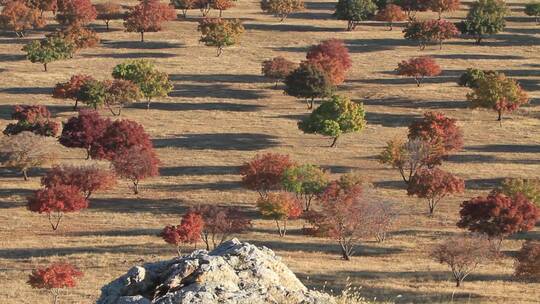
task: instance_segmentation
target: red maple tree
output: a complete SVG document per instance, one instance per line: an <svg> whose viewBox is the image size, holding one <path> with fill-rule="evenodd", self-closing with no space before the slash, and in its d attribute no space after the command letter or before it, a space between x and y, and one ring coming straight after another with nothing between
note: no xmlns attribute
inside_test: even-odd
<svg viewBox="0 0 540 304"><path fill-rule="evenodd" d="M236 234L241 233L252 227L251 220L242 212L238 208L229 206L203 205L193 208L193 211L201 215L205 223L202 233L202 238L206 245L207 250L214 248L230 238L232 234Z"/></svg>
<svg viewBox="0 0 540 304"><path fill-rule="evenodd" d="M111 160L124 151L136 146L146 149L152 149L152 143L149 136L145 131L142 125L132 120L122 119L124 120L117 120L108 125L102 134L102 135L97 138L97 141L92 144L90 152L92 158Z"/></svg>
<svg viewBox="0 0 540 304"><path fill-rule="evenodd" d="M57 83L53 91L53 97L63 99L71 99L75 100L73 111L77 109L79 98L79 93L82 87L88 82L95 81L95 80L92 76L81 74L71 76L69 82Z"/></svg>
<svg viewBox="0 0 540 304"><path fill-rule="evenodd" d="M143 0L137 5L129 9L125 19L124 26L128 32L137 32L141 34L141 42L144 42L144 33L149 32L157 32L161 31L164 22L174 20L176 17L176 13L174 7L168 4L164 4L157 0Z"/></svg>
<svg viewBox="0 0 540 304"><path fill-rule="evenodd" d="M159 161L152 147L135 145L129 148L120 150L115 153L111 163L117 175L123 178L128 179L132 182L134 194L139 194L139 183L141 180L159 175L158 167Z"/></svg>
<svg viewBox="0 0 540 304"><path fill-rule="evenodd" d="M92 149L97 149L96 145L99 145L99 140L103 135L106 129L111 125L111 121L107 118L102 118L97 111L91 110L80 110L78 117L71 117L64 125L59 141L63 145L70 148L84 148L87 153L87 159L90 158Z"/></svg>
<svg viewBox="0 0 540 304"><path fill-rule="evenodd" d="M74 288L77 284L77 279L83 276L83 273L76 267L68 263L61 262L57 262L46 267L34 269L30 275L27 282L32 288L41 289L45 289L51 292L53 296L53 302L54 304L58 303L59 290L65 288Z"/></svg>
<svg viewBox="0 0 540 304"><path fill-rule="evenodd" d="M334 85L338 85L344 82L347 71L351 68L352 64L348 49L342 40L334 39L330 39L324 41L318 45L312 46L309 50L306 56L308 62L326 72Z"/></svg>
<svg viewBox="0 0 540 304"><path fill-rule="evenodd" d="M414 78L418 86L420 86L425 77L432 76L437 76L442 72L440 67L433 58L427 56L418 57L412 58L407 61L403 61L398 64L398 68L396 70L399 75L409 76Z"/></svg>
<svg viewBox="0 0 540 304"><path fill-rule="evenodd" d="M97 13L95 7L92 5L91 0L62 0L60 3L57 15L56 16L57 21L62 25L66 26L69 25L85 25L96 19Z"/></svg>
<svg viewBox="0 0 540 304"><path fill-rule="evenodd" d="M64 213L73 212L88 208L88 201L83 196L80 191L80 189L75 186L61 185L57 185L53 187L37 190L32 196L28 197L28 202L27 206L30 211L47 214L50 223L53 230L57 230Z"/></svg>
<svg viewBox="0 0 540 304"><path fill-rule="evenodd" d="M201 238L202 230L205 224L201 215L195 212L191 211L188 212L182 217L181 224L176 226L165 226L160 235L164 241L175 246L179 256L181 255L181 251L180 246L183 244L196 244Z"/></svg>
<svg viewBox="0 0 540 304"><path fill-rule="evenodd" d="M242 184L248 189L257 191L262 198L267 195L268 191L275 190L279 190L281 187L281 181L284 171L294 165L294 163L289 156L275 153L265 153L267 154L258 155L252 160L246 163L241 167L240 172L242 176Z"/></svg>
<svg viewBox="0 0 540 304"><path fill-rule="evenodd" d="M89 199L91 195L97 191L104 191L110 189L116 185L117 180L113 172L94 165L88 166L55 166L50 170L46 174L41 180L42 185L47 188L51 188L60 185L75 186L83 193L86 199Z"/></svg>

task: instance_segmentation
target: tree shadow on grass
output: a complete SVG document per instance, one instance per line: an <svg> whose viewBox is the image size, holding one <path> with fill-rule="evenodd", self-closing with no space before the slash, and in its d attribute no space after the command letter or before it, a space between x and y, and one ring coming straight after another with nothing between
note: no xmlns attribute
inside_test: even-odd
<svg viewBox="0 0 540 304"><path fill-rule="evenodd" d="M237 181L219 181L217 182L200 183L182 184L166 184L152 185L148 187L155 190L176 192L191 191L200 190L223 191L237 190L242 188L241 183Z"/></svg>
<svg viewBox="0 0 540 304"><path fill-rule="evenodd" d="M525 58L521 56L511 55L507 55L485 54L466 54L462 53L464 54L443 54L433 55L432 57L436 58L445 59L450 59L471 60L514 60L525 59Z"/></svg>
<svg viewBox="0 0 540 304"><path fill-rule="evenodd" d="M160 176L194 176L217 175L237 175L240 169L240 166L231 166L208 165L204 166L187 166L165 167L159 168Z"/></svg>
<svg viewBox="0 0 540 304"><path fill-rule="evenodd" d="M92 198L90 201L90 209L101 212L122 213L141 213L164 214L183 214L187 209L185 205L182 205L182 202L178 200L168 199L157 199L135 198L128 198L123 197L119 198ZM141 191L152 187L148 185L143 185L145 189Z"/></svg>
<svg viewBox="0 0 540 304"><path fill-rule="evenodd" d="M158 138L153 140L154 146L157 148L168 148L166 147L181 148L195 150L203 150L207 149L212 150L227 150L250 151L254 151L279 146L278 137L270 135L257 133L204 133L202 134L186 134L179 137L169 138Z"/></svg>
<svg viewBox="0 0 540 304"><path fill-rule="evenodd" d="M500 185L504 178L479 178L475 179L469 179L465 180L465 185L466 189L475 190L491 190L495 188Z"/></svg>
<svg viewBox="0 0 540 304"><path fill-rule="evenodd" d="M260 23L252 23L246 24L244 26L246 30L270 31L273 32L342 32L343 28L315 26L307 25L284 24L280 23L276 24Z"/></svg>
<svg viewBox="0 0 540 304"><path fill-rule="evenodd" d="M319 238L317 243L292 243L281 241L268 240L266 241L248 241L251 243L258 246L265 246L275 251L287 251L294 252L298 251L315 252L322 252L328 254L336 255L337 259L341 257L341 253L339 245L336 243L329 244L327 239ZM372 246L365 243L363 243L356 246L356 256L367 256L371 257L378 256L386 256L403 252L403 249L399 248L389 248Z"/></svg>
<svg viewBox="0 0 540 304"><path fill-rule="evenodd" d="M131 52L129 53L104 53L92 54L82 54L82 57L89 58L106 58L123 59L127 59L150 58L170 58L178 56L175 54L159 52Z"/></svg>
<svg viewBox="0 0 540 304"><path fill-rule="evenodd" d="M374 182L373 184L376 188L389 189L395 190L406 189L406 185L403 180L392 180L388 181L382 181ZM396 174L399 174L397 170L396 169Z"/></svg>
<svg viewBox="0 0 540 304"><path fill-rule="evenodd" d="M492 155L470 154L459 154L455 155L450 155L446 161L456 163L485 163L510 164L531 165L536 165L540 164L540 159L505 159L497 157Z"/></svg>
<svg viewBox="0 0 540 304"><path fill-rule="evenodd" d="M230 86L218 84L206 85L192 85L183 84L179 85L176 85L173 91L168 95L172 97L197 98L207 98L230 99L251 100L263 98L263 91L257 90L247 90L231 88Z"/></svg>
<svg viewBox="0 0 540 304"><path fill-rule="evenodd" d="M540 145L528 144L491 144L489 145L466 146L465 149L467 151L486 152L495 153L540 153Z"/></svg>
<svg viewBox="0 0 540 304"><path fill-rule="evenodd" d="M24 248L8 249L0 249L0 258L14 260L19 260L42 257L65 256L84 254L84 255L93 254L99 255L108 253L112 254L133 255L139 256L146 255L164 255L172 253L170 246L157 246L153 243L148 243L146 244L119 245L103 246L92 245L94 246L75 247L53 248L34 248L28 249ZM133 265L129 265L130 268Z"/></svg>
<svg viewBox="0 0 540 304"><path fill-rule="evenodd" d="M103 236L110 237L131 237L150 236L154 236L158 235L161 231L161 229L127 229L129 230L121 229L116 230L94 231L83 231L71 232L65 233L70 236L81 237L99 237Z"/></svg>
<svg viewBox="0 0 540 304"><path fill-rule="evenodd" d="M102 45L107 48L120 49L139 49L137 50L144 49L142 50L148 49L152 50L165 49L169 49L180 48L184 45L180 43L174 43L163 41L149 41L145 42L135 41L122 41L102 40Z"/></svg>
<svg viewBox="0 0 540 304"><path fill-rule="evenodd" d="M433 101L435 100L426 101L422 100L420 101L403 98L391 97L393 98L379 99L368 99L360 100L366 105L374 105L391 107L398 108L404 108L417 109L421 108L432 109L464 109L468 108L467 102L461 101L450 101L446 100L440 101Z"/></svg>
<svg viewBox="0 0 540 304"><path fill-rule="evenodd" d="M204 83L209 83L213 84L218 83L259 83L272 82L269 79L260 75L244 74L173 74L169 76L171 81L189 82Z"/></svg>
<svg viewBox="0 0 540 304"><path fill-rule="evenodd" d="M206 102L196 103L180 102L182 103L174 102L169 103L165 102L152 102L150 108L154 110L175 111L213 111L236 112L253 112L258 111L264 108L264 106L248 104L229 103L223 102ZM143 109L147 110L147 105L142 103L135 103L130 106L130 108Z"/></svg>
<svg viewBox="0 0 540 304"><path fill-rule="evenodd" d="M14 94L18 94L45 95L51 95L53 90L53 88L49 87L11 87L13 88L8 88L0 89L0 93Z"/></svg>
<svg viewBox="0 0 540 304"><path fill-rule="evenodd" d="M390 38L375 39L369 38L364 39L355 39L345 40L345 43L351 53L357 53L374 52L381 51L392 50L398 47L407 46L417 46L417 44L413 42L404 39Z"/></svg>
<svg viewBox="0 0 540 304"><path fill-rule="evenodd" d="M409 114L400 114L384 113L370 112L366 112L366 120L368 124L379 125L386 127L402 127L410 125L412 122L420 117L419 115Z"/></svg>
<svg viewBox="0 0 540 304"><path fill-rule="evenodd" d="M35 192L29 189L15 188L5 188L0 190L0 210L5 209L17 208L26 207L26 202L25 198L33 194ZM17 201L10 200L11 197L17 197ZM23 198L23 200L19 201L20 198Z"/></svg>

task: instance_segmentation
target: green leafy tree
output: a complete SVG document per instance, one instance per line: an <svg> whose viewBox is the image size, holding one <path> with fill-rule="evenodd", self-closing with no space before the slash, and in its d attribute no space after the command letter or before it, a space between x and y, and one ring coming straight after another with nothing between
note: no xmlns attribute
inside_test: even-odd
<svg viewBox="0 0 540 304"><path fill-rule="evenodd" d="M334 92L335 88L328 74L313 64L304 61L299 67L288 75L285 79L285 88L284 90L285 94L299 98L305 98L307 103L308 109L312 109L314 100L316 98L321 98L330 96Z"/></svg>
<svg viewBox="0 0 540 304"><path fill-rule="evenodd" d="M472 88L474 88L478 87L478 80L484 78L486 74L494 74L497 72L490 70L483 70L472 68L468 68L460 77L457 83L460 86Z"/></svg>
<svg viewBox="0 0 540 304"><path fill-rule="evenodd" d="M306 133L313 133L333 137L333 141L330 147L335 147L338 139L342 134L347 133L359 132L363 129L366 123L363 105L352 102L349 97L334 95L330 100L325 101L306 118L298 123L299 129Z"/></svg>
<svg viewBox="0 0 540 304"><path fill-rule="evenodd" d="M283 174L283 178L282 182L284 189L295 194L304 201L304 211L309 211L313 200L317 195L321 194L329 183L329 177L326 171L315 165L308 164L304 165L296 166L287 169Z"/></svg>
<svg viewBox="0 0 540 304"><path fill-rule="evenodd" d="M478 79L477 84L478 86L474 88L472 93L467 94L467 98L473 107L490 108L498 112L498 121L502 121L502 116L504 112L511 112L520 107L520 106L529 102L529 98L527 94L515 80L507 77L502 73L495 73L493 74L489 74L482 78Z"/></svg>
<svg viewBox="0 0 540 304"><path fill-rule="evenodd" d="M480 0L471 4L470 9L465 20L460 25L462 34L471 35L476 38L476 43L480 44L483 38L487 35L495 34L503 30L505 26L505 15L507 14L508 10L504 1L502 0Z"/></svg>
<svg viewBox="0 0 540 304"><path fill-rule="evenodd" d="M535 1L525 4L525 15L533 17L537 24L540 24L540 3Z"/></svg>
<svg viewBox="0 0 540 304"><path fill-rule="evenodd" d="M201 41L207 46L217 47L217 54L218 58L222 54L224 47L239 44L241 36L244 32L244 28L240 20L236 19L232 20L227 20L219 18L205 18L200 21L198 29L201 33L200 43Z"/></svg>
<svg viewBox="0 0 540 304"><path fill-rule="evenodd" d="M112 74L115 79L122 79L131 81L139 87L142 94L147 101L147 107L149 110L152 99L158 97L165 97L173 88L173 86L169 79L168 74L157 70L152 62L142 59L138 60L133 60L122 63L115 67Z"/></svg>
<svg viewBox="0 0 540 304"><path fill-rule="evenodd" d="M39 63L43 64L44 71L47 71L48 64L55 61L70 58L73 56L74 50L74 46L68 41L64 39L57 37L49 37L42 40L35 40L25 45L22 49L26 54L27 59L33 63Z"/></svg>
<svg viewBox="0 0 540 304"><path fill-rule="evenodd" d="M106 85L102 82L95 80L91 80L85 82L81 87L78 93L77 99L83 103L95 109L100 108L105 102L107 94L107 89Z"/></svg>
<svg viewBox="0 0 540 304"><path fill-rule="evenodd" d="M339 0L336 5L336 9L334 15L338 20L345 20L348 22L347 31L354 30L359 22L366 20L371 17L374 16L377 9L377 5L371 0Z"/></svg>
<svg viewBox="0 0 540 304"><path fill-rule="evenodd" d="M540 179L507 178L503 181L499 187L494 190L494 193L501 193L506 195L510 197L515 197L519 194L525 196L528 200L532 202L540 209Z"/></svg>

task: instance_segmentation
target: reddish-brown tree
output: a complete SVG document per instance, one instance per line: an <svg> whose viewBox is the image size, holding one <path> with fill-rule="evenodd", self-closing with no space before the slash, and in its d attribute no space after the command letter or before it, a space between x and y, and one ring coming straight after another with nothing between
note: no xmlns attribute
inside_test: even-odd
<svg viewBox="0 0 540 304"><path fill-rule="evenodd" d="M281 189L281 182L283 174L286 169L290 168L295 164L288 155L285 155L273 153L265 153L267 154L258 155L252 160L246 163L241 167L240 172L242 176L242 184L248 189L257 191L261 197L265 197L267 195L268 191Z"/></svg>
<svg viewBox="0 0 540 304"><path fill-rule="evenodd" d="M92 81L96 81L92 76L81 74L77 74L72 76L68 82L57 83L53 91L53 97L63 99L70 99L75 100L74 108L72 109L76 110L78 105L79 97L79 93L81 89L86 83Z"/></svg>
<svg viewBox="0 0 540 304"><path fill-rule="evenodd" d="M393 4L388 4L381 10L379 10L375 18L379 21L384 21L388 23L389 28L390 32L393 28L393 23L406 20L407 18L406 14L405 14L400 6Z"/></svg>
<svg viewBox="0 0 540 304"><path fill-rule="evenodd" d="M125 19L124 26L127 32L137 32L141 34L141 42L144 42L144 33L149 32L157 32L161 31L164 22L174 20L176 17L176 13L173 6L162 3L158 0L143 0L137 5L129 9Z"/></svg>
<svg viewBox="0 0 540 304"><path fill-rule="evenodd" d="M111 164L118 176L128 179L133 183L133 188L134 194L139 194L139 182L144 179L151 177L158 176L159 174L158 168L159 160L152 147L135 145L128 148L122 148L115 153Z"/></svg>
<svg viewBox="0 0 540 304"><path fill-rule="evenodd" d="M222 17L222 12L235 6L235 1L237 0L213 0L211 3L212 8L218 10L219 10L219 17Z"/></svg>
<svg viewBox="0 0 540 304"><path fill-rule="evenodd" d="M87 159L89 159L91 155L91 150L98 150L99 140L111 123L110 119L102 118L97 111L89 110L80 110L78 117L72 117L65 123L59 140L60 144L70 148L84 148L87 153Z"/></svg>
<svg viewBox="0 0 540 304"><path fill-rule="evenodd" d="M516 257L515 266L515 275L517 278L524 279L530 281L540 281L540 241L534 240L529 240L524 243L522 247L519 251Z"/></svg>
<svg viewBox="0 0 540 304"><path fill-rule="evenodd" d="M513 197L509 197L499 193L493 193L485 197L480 196L464 202L461 205L460 216L461 218L457 224L458 227L467 229L472 232L482 233L486 235L491 239L498 239L500 243L504 237L515 233L528 231L533 229L540 216L540 213L534 204L527 200L525 196L519 194Z"/></svg>
<svg viewBox="0 0 540 304"><path fill-rule="evenodd" d="M46 136L54 136L58 135L60 127L59 123L51 120L51 114L45 106L37 105L15 105L11 117L11 118L19 121L16 123L12 123L7 125L3 133L7 135L15 135L27 131L31 132L37 135Z"/></svg>
<svg viewBox="0 0 540 304"><path fill-rule="evenodd" d="M124 106L139 100L144 97L138 85L133 82L133 81L121 79L115 79L111 81L105 81L104 84L107 90L105 98L105 104L110 111L114 116L119 116Z"/></svg>
<svg viewBox="0 0 540 304"><path fill-rule="evenodd" d="M417 172L411 179L407 189L408 195L414 195L420 198L426 199L428 203L430 217L433 214L435 209L439 202L446 196L463 192L465 187L464 182L462 179L435 167L434 169L423 169Z"/></svg>
<svg viewBox="0 0 540 304"><path fill-rule="evenodd" d="M85 25L95 20L97 16L96 8L92 5L91 0L62 0L56 18L59 23L64 26L71 25Z"/></svg>
<svg viewBox="0 0 540 304"><path fill-rule="evenodd" d="M54 36L64 40L70 43L73 47L75 52L76 52L82 49L94 47L99 44L100 40L98 34L94 31L85 27L78 23L74 23L76 24L69 25L58 32L53 33L47 36Z"/></svg>
<svg viewBox="0 0 540 304"><path fill-rule="evenodd" d="M149 150L153 150L151 141L149 136L145 131L142 125L134 121L125 119L123 120L117 120L107 126L107 127L100 137L98 137L91 147L90 153L92 158L112 160L118 154L132 147L137 146Z"/></svg>
<svg viewBox="0 0 540 304"><path fill-rule="evenodd" d="M449 12L454 11L459 9L460 5L460 0L429 0L428 4L430 9L433 11L438 13L439 19L441 19L443 11L444 12Z"/></svg>
<svg viewBox="0 0 540 304"><path fill-rule="evenodd" d="M36 28L40 28L46 25L45 19L41 15L40 11L32 7L27 6L23 0L13 0L6 3L0 14L0 28L13 31L19 37L24 37L25 31Z"/></svg>
<svg viewBox="0 0 540 304"><path fill-rule="evenodd" d="M47 214L49 222L53 230L57 230L64 213L73 212L88 208L88 201L84 198L79 189L75 186L59 185L52 187L38 190L30 197L28 197L28 202L27 206L30 211Z"/></svg>
<svg viewBox="0 0 540 304"><path fill-rule="evenodd" d="M330 78L333 85L338 85L344 82L347 72L353 64L350 58L348 49L345 45L342 40L334 39L330 39L324 41L318 45L312 46L309 50L306 56L308 62L326 72Z"/></svg>
<svg viewBox="0 0 540 304"><path fill-rule="evenodd" d="M487 263L499 257L497 250L487 238L478 236L469 236L465 235L449 238L442 243L434 247L431 253L432 258L442 264L445 264L449 266L452 272L453 277L456 283L456 287L459 287L465 278L481 264Z"/></svg>
<svg viewBox="0 0 540 304"><path fill-rule="evenodd" d="M437 76L442 72L440 67L433 58L427 56L418 57L412 58L407 61L403 61L398 64L398 68L396 70L399 75L409 76L414 78L416 82L418 87L420 86L425 77L430 76Z"/></svg>
<svg viewBox="0 0 540 304"><path fill-rule="evenodd" d="M426 112L421 120L414 121L409 127L409 132L408 137L411 141L417 139L428 142L432 147L437 147L437 153L432 153L427 162L429 166L439 165L444 158L453 153L457 152L463 148L463 135L461 130L457 124L455 119L450 118L439 112Z"/></svg>
<svg viewBox="0 0 540 304"><path fill-rule="evenodd" d="M267 77L276 81L275 86L277 89L278 82L285 79L291 72L295 70L298 66L297 64L284 58L280 56L272 59L266 60L262 62L262 74Z"/></svg>
<svg viewBox="0 0 540 304"><path fill-rule="evenodd" d="M46 267L33 270L27 282L32 288L49 290L53 296L53 303L57 304L60 290L64 288L74 288L77 284L77 280L84 275L79 269L69 263L57 262Z"/></svg>
<svg viewBox="0 0 540 304"><path fill-rule="evenodd" d="M307 218L310 223L314 226L313 233L319 236L327 236L337 240L340 247L343 260L349 260L354 253L356 245L364 238L372 236L376 233L371 224L373 214L367 206L369 200L364 197L362 184L357 183L349 184L338 181L333 181L327 188L320 198L320 211L311 211Z"/></svg>
<svg viewBox="0 0 540 304"><path fill-rule="evenodd" d="M287 192L280 192L276 193L270 193L265 197L261 197L257 202L257 206L263 218L274 220L276 223L279 235L282 237L286 235L288 221L300 217L303 209L301 203L294 194Z"/></svg>
<svg viewBox="0 0 540 304"><path fill-rule="evenodd" d="M52 188L59 185L74 186L78 188L84 195L86 199L89 199L91 195L97 191L103 191L108 190L115 186L117 181L115 175L110 171L99 167L95 165L85 166L55 166L50 170L46 174L41 180L41 185L47 188Z"/></svg>
<svg viewBox="0 0 540 304"><path fill-rule="evenodd" d="M101 3L95 5L95 6L97 13L97 19L99 20L103 20L105 23L107 31L108 29L109 31L109 24L111 20L121 19L123 18L123 14L121 12L121 5L117 3L110 1L109 2Z"/></svg>
<svg viewBox="0 0 540 304"><path fill-rule="evenodd" d="M204 227L202 233L202 238L206 246L206 250L209 250L218 246L229 239L231 235L241 233L252 227L251 220L242 212L238 208L232 207L224 207L213 205L202 205L193 209L193 211L201 215L204 222Z"/></svg>
<svg viewBox="0 0 540 304"><path fill-rule="evenodd" d="M51 11L54 15L58 9L58 0L26 0L26 5L28 6L39 10L41 15L45 14L44 13L44 12Z"/></svg>
<svg viewBox="0 0 540 304"><path fill-rule="evenodd" d="M166 226L159 235L164 239L164 241L175 246L177 251L178 255L181 256L181 248L180 248L182 244L196 244L201 238L202 230L205 224L202 217L198 213L190 211L183 216L180 225L174 226Z"/></svg>

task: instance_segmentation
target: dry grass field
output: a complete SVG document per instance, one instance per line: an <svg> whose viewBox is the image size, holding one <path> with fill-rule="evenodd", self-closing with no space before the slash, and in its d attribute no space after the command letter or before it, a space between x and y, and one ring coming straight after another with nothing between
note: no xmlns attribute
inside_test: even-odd
<svg viewBox="0 0 540 304"><path fill-rule="evenodd" d="M101 46L78 53L74 59L51 63L47 73L25 59L21 46L32 39L42 37L46 31L35 31L23 39L6 34L0 37L0 125L3 130L14 104L40 104L48 106L58 122L74 115L70 102L51 98L52 86L76 73L90 74L99 79L110 78L112 67L126 59L145 58L154 60L158 67L170 74L175 86L169 97L156 101L148 112L142 103L131 106L121 114L142 124L152 137L162 163L160 177L143 181L141 194L134 196L124 180L112 191L95 195L88 210L67 216L56 233L51 231L45 217L26 210L25 197L38 187L42 169L32 171L30 180L25 183L20 175L0 167L0 303L48 303L49 295L30 288L26 283L29 272L36 266L59 260L68 260L81 267L85 274L78 287L62 298L61 303L94 303L101 287L137 263L171 258L175 251L156 236L164 225L176 223L188 207L203 203L241 206L254 218L254 229L240 238L275 250L307 286L339 290L349 281L360 288L366 298L399 303L447 303L451 301L462 303L540 303L540 285L516 281L513 277L513 254L527 238L540 239L540 227L529 233L516 236L504 242L505 259L482 267L467 279L463 287L456 290L446 267L428 259L429 248L444 238L460 232L455 226L459 203L473 196L486 193L505 177L537 177L540 170L540 27L522 13L524 0L512 0L509 4L512 10L505 31L488 39L480 47L471 40L451 40L441 49L430 45L423 51L403 38L400 27L390 31L380 23L365 22L352 32L343 31L347 22L332 19L334 2L306 0L306 11L292 15L282 23L260 11L258 1L240 0L237 8L224 12L225 17L241 17L246 28L242 44L226 49L221 57L215 57L215 49L199 44L197 28L198 11L191 11L188 20L179 19L168 24L164 32L147 34L145 43L138 42L138 34L124 32L121 21L112 22L112 30L107 33L101 23L93 24L102 38ZM352 169L358 170L377 187L379 195L401 206L400 225L385 243L364 242L351 262L342 261L333 241L301 236L301 221L296 221L290 235L279 239L272 222L258 219L254 205L258 194L242 189L237 171L242 163L265 151L288 153L298 162L317 164L329 169L335 177ZM343 38L350 50L354 65L339 92L365 104L368 125L362 133L343 137L337 149L327 148L331 140L319 136L302 134L296 127L297 120L308 113L304 104L274 89L271 82L260 76L261 60L280 55L296 61L302 60L308 47L328 38ZM428 110L438 110L458 119L465 136L465 149L444 163L444 168L466 180L467 191L462 195L445 200L434 217L428 218L425 202L407 196L398 172L378 164L376 157L387 140L405 135L407 125ZM493 111L467 109L466 89L457 86L455 80L468 67L499 70L518 80L531 95L531 104L511 115L500 126ZM418 55L432 55L445 71L418 89L412 79L399 78L393 71L399 61ZM60 162L84 162L84 151L64 149L61 154ZM451 21L466 15L466 2L461 10L447 16ZM421 18L436 17L430 13L420 13Z"/></svg>

